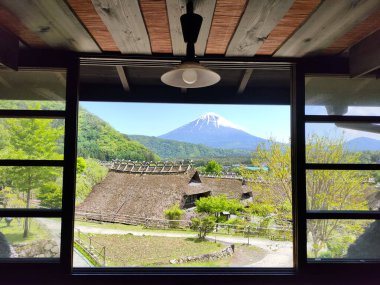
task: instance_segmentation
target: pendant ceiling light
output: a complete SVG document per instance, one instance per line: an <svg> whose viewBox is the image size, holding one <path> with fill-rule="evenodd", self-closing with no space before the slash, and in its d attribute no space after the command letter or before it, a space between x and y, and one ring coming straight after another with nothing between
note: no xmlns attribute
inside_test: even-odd
<svg viewBox="0 0 380 285"><path fill-rule="evenodd" d="M200 15L193 13L193 4L190 0L187 4L187 13L180 17L184 40L187 45L186 52L186 59L176 68L167 72L161 76L161 81L166 84L174 87L185 88L200 88L216 84L220 80L220 76L215 72L201 65L195 58L195 46L203 19Z"/></svg>

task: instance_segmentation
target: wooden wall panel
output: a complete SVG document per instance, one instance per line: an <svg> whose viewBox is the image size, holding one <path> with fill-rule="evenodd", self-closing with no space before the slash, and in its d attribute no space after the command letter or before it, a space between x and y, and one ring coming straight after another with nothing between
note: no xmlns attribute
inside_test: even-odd
<svg viewBox="0 0 380 285"><path fill-rule="evenodd" d="M143 15L148 32L152 51L154 53L172 53L172 47L170 35L169 24L165 0L158 0L154 1L148 0L140 0L141 11Z"/></svg>
<svg viewBox="0 0 380 285"><path fill-rule="evenodd" d="M248 3L244 13L228 47L226 52L226 56L254 56L269 34L290 8L294 0L269 0L265 1L259 0L250 0Z"/></svg>
<svg viewBox="0 0 380 285"><path fill-rule="evenodd" d="M149 38L140 9L139 4L137 0L130 0L126 1L122 0L91 0L94 6L96 11L107 27L118 47L121 52L127 54L151 54L151 50Z"/></svg>
<svg viewBox="0 0 380 285"><path fill-rule="evenodd" d="M170 31L173 48L173 55L186 55L186 45L183 39L182 29L180 21L180 16L186 13L186 0L166 0L169 19ZM217 0L195 0L193 2L194 8L194 12L202 16L203 20L202 24L197 41L195 45L195 54L199 56L203 56L205 52L210 30L211 24L213 17L216 1Z"/></svg>
<svg viewBox="0 0 380 285"><path fill-rule="evenodd" d="M45 42L50 46L55 48L72 50L80 52L100 52L99 47L79 21L64 1L54 0L45 1L41 0L35 0L31 1L23 0L1 0L2 5L12 12L29 30L36 34Z"/></svg>
<svg viewBox="0 0 380 285"><path fill-rule="evenodd" d="M117 46L107 28L97 13L93 5L92 4L91 0L66 0L74 12L85 26L90 33L103 51L119 51Z"/></svg>
<svg viewBox="0 0 380 285"><path fill-rule="evenodd" d="M22 41L27 45L31 47L45 47L48 45L42 41L40 37L34 33L24 26L22 22L13 14L4 7L0 5L0 26L4 28L10 32L14 34Z"/></svg>
<svg viewBox="0 0 380 285"><path fill-rule="evenodd" d="M247 0L238 0L234 1L226 0L218 0L216 4L215 10L208 41L206 50L206 54L225 54L228 45L233 35L243 13L245 9Z"/></svg>
<svg viewBox="0 0 380 285"><path fill-rule="evenodd" d="M313 11L317 8L321 1L319 0L295 0L292 6L285 15L279 22L266 39L257 52L258 55L272 55L286 40L310 15Z"/></svg>
<svg viewBox="0 0 380 285"><path fill-rule="evenodd" d="M337 39L346 33L366 18L380 7L380 0L374 0L349 1L345 0L336 0L334 1L324 1L317 9L299 29L283 44L275 54L275 56L288 57L301 57L311 55L320 54L324 49L328 47Z"/></svg>
<svg viewBox="0 0 380 285"><path fill-rule="evenodd" d="M324 53L329 54L338 54L343 51L365 38L380 28L380 9L377 9L373 14L366 19L333 43L331 46L324 50Z"/></svg>

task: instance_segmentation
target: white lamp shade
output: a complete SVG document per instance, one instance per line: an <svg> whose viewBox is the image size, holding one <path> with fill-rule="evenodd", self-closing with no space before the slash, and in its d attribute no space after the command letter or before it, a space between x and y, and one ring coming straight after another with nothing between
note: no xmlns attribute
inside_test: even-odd
<svg viewBox="0 0 380 285"><path fill-rule="evenodd" d="M213 85L220 81L220 76L215 72L204 67L198 63L189 62L185 62L180 65L176 68L172 70L167 72L161 76L161 81L166 84L174 87L185 88L199 88L208 86Z"/></svg>

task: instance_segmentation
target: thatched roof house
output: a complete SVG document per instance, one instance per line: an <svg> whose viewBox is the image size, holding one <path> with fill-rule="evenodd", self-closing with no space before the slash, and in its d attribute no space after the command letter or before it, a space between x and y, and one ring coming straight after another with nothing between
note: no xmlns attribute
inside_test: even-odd
<svg viewBox="0 0 380 285"><path fill-rule="evenodd" d="M188 169L184 172L170 173L153 173L145 172L140 174L132 173L129 171L125 172L111 169L105 179L93 188L93 190L81 205L78 206L77 211L84 212L107 213L112 213L120 215L132 215L145 218L164 218L163 211L175 204L179 204L183 208L188 208L194 205L195 200L206 196L224 194L232 198L242 199L249 198L246 194L252 191L246 186L244 181L237 179L209 178L199 176L198 172L193 169Z"/></svg>

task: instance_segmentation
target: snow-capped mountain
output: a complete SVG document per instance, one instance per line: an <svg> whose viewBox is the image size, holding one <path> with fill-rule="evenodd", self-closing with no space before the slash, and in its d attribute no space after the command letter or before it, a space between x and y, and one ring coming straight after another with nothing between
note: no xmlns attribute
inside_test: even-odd
<svg viewBox="0 0 380 285"><path fill-rule="evenodd" d="M162 138L186 142L198 144L203 144L211 147L231 149L241 149L254 150L259 143L267 142L267 140L249 134L240 127L217 114L209 112L203 115L193 121L158 137Z"/></svg>

